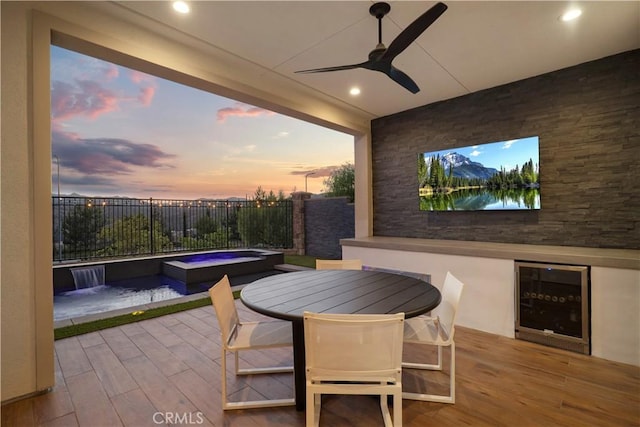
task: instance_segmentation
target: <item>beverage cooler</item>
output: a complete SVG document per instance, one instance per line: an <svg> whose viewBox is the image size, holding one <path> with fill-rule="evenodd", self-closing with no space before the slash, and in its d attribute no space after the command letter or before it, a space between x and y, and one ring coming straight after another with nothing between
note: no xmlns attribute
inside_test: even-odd
<svg viewBox="0 0 640 427"><path fill-rule="evenodd" d="M516 317L515 334L517 338L590 355L590 270L588 266L567 265L517 261L515 265L516 281Z"/></svg>

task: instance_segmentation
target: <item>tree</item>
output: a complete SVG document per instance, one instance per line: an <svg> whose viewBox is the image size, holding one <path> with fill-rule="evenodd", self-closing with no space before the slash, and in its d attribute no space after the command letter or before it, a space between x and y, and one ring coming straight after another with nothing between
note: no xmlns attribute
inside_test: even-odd
<svg viewBox="0 0 640 427"><path fill-rule="evenodd" d="M259 186L254 195L253 204L248 204L238 212L238 229L244 244L248 246L285 247L290 247L292 237L290 232L292 223L291 212L287 207L287 201L282 190L276 195L272 190L268 194Z"/></svg>
<svg viewBox="0 0 640 427"><path fill-rule="evenodd" d="M323 182L327 196L332 197L347 196L350 202L354 202L355 198L355 169L354 165L350 163L346 163L332 172L330 176L325 180Z"/></svg>
<svg viewBox="0 0 640 427"><path fill-rule="evenodd" d="M131 216L127 216L117 221L110 227L104 227L99 236L108 244L104 251L104 255L127 255L144 254L161 252L171 246L170 240L162 231L162 225L156 220L151 221L145 216L141 214Z"/></svg>
<svg viewBox="0 0 640 427"><path fill-rule="evenodd" d="M227 243L227 238L226 231L223 227L222 229L206 234L198 234L198 238L188 237L183 237L181 241L181 248L193 250L205 249L220 248L226 247Z"/></svg>
<svg viewBox="0 0 640 427"><path fill-rule="evenodd" d="M448 182L451 180L453 171L450 167L449 174L449 178L445 174L445 167L442 162L443 162L439 154L431 157L429 162L428 183L435 191L439 191L448 186Z"/></svg>
<svg viewBox="0 0 640 427"><path fill-rule="evenodd" d="M202 237L209 234L215 233L218 229L218 225L216 219L211 217L210 211L207 211L205 216L200 217L197 221L195 225L197 232L198 237Z"/></svg>
<svg viewBox="0 0 640 427"><path fill-rule="evenodd" d="M91 254L98 248L99 234L105 223L105 219L102 210L91 206L91 205L75 205L73 211L64 219L63 228L65 246L68 247L67 256L85 257Z"/></svg>
<svg viewBox="0 0 640 427"><path fill-rule="evenodd" d="M427 183L427 176L428 168L424 158L424 154L419 154L418 157L418 181L419 187L424 187Z"/></svg>

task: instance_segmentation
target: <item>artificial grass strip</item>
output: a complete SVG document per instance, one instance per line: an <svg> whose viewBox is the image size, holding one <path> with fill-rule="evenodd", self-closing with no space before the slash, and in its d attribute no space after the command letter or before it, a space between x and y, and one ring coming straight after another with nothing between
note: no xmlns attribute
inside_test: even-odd
<svg viewBox="0 0 640 427"><path fill-rule="evenodd" d="M305 255L284 255L284 261L286 264L290 264L302 266L311 268L315 268L316 257Z"/></svg>
<svg viewBox="0 0 640 427"><path fill-rule="evenodd" d="M178 312L206 306L212 304L209 297L200 299L141 311L135 311L131 313L75 325L71 325L54 329L54 339L57 340L97 331L162 316ZM241 291L233 291L234 298L238 298Z"/></svg>

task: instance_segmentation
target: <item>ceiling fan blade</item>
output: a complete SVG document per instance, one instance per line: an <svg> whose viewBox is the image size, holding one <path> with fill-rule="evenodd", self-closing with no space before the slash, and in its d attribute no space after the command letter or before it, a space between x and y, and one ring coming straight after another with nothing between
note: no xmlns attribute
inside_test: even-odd
<svg viewBox="0 0 640 427"><path fill-rule="evenodd" d="M415 20L398 35L389 46L387 50L380 59L384 61L391 61L402 52L428 28L432 24L447 10L447 6L443 3L439 2L424 13Z"/></svg>
<svg viewBox="0 0 640 427"><path fill-rule="evenodd" d="M420 90L416 83L406 74L393 66L392 66L387 74L390 78L414 94L418 93Z"/></svg>
<svg viewBox="0 0 640 427"><path fill-rule="evenodd" d="M346 70L360 68L364 68L369 62L365 62L363 63L355 64L339 66L328 67L313 69L295 71L295 73L313 73L326 72Z"/></svg>
<svg viewBox="0 0 640 427"><path fill-rule="evenodd" d="M295 71L295 73L318 73L362 68L380 72L385 74L398 84L414 94L418 93L420 90L416 83L405 73L392 65L393 59L402 52L412 43L432 24L448 9L444 3L439 2L416 19L395 38L387 49L382 42L381 27L382 18L390 11L390 5L382 1L372 5L368 12L378 19L379 44L369 54L369 60L363 63Z"/></svg>

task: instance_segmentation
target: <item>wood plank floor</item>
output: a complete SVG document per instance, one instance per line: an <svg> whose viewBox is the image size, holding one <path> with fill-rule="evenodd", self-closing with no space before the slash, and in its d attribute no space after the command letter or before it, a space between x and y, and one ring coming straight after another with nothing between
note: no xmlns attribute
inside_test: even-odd
<svg viewBox="0 0 640 427"><path fill-rule="evenodd" d="M220 408L220 346L218 325L211 306L192 310L63 340L56 341L56 387L49 393L2 406L2 426L85 426L90 427L180 425L224 426L304 426L304 413L297 412L293 407L222 412ZM459 327L456 333L456 353L457 391L455 405L407 401L403 402L403 424L409 427L442 426L640 426L640 368ZM323 399L321 426L383 426L376 399L365 396L327 396ZM237 378L229 371L228 377L235 399L288 397L292 394L292 375L284 374ZM406 372L403 379L405 389L415 390L427 386L433 391L447 383L448 363L444 373L428 372L417 374ZM292 351L280 349L267 352L249 352L242 358L244 364L292 363ZM248 320L262 318L238 303L241 319ZM418 348L409 347L404 350L407 358L417 355Z"/></svg>

